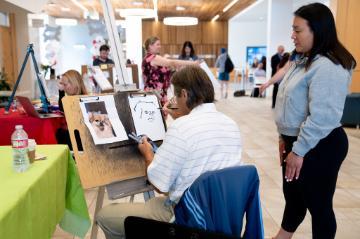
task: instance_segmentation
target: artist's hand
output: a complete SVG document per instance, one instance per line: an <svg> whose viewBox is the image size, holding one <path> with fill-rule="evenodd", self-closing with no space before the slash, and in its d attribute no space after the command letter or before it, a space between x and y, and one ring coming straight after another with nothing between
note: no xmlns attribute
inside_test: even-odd
<svg viewBox="0 0 360 239"><path fill-rule="evenodd" d="M166 116L168 114L174 119L176 119L183 115L180 114L179 108L178 110L177 105L175 97L174 97L164 104L163 108L162 108Z"/></svg>
<svg viewBox="0 0 360 239"><path fill-rule="evenodd" d="M290 152L285 160L286 164L286 167L285 178L288 182L293 180L295 176L295 180L297 180L299 177L301 168L302 168L304 158L295 154L296 153Z"/></svg>
<svg viewBox="0 0 360 239"><path fill-rule="evenodd" d="M138 148L141 153L145 158L146 165L148 166L152 161L154 156L153 149L146 136L145 136L143 137L142 138L141 143L138 144Z"/></svg>

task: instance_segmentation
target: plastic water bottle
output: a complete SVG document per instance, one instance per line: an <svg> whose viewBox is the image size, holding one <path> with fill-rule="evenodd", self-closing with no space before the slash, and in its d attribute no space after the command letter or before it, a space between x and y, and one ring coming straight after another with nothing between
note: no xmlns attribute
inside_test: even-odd
<svg viewBox="0 0 360 239"><path fill-rule="evenodd" d="M28 137L27 133L23 130L23 126L21 125L17 125L15 126L15 130L13 133L11 137L13 153L13 167L14 171L19 173L22 172L26 171L29 167L29 161L27 153L28 143Z"/></svg>

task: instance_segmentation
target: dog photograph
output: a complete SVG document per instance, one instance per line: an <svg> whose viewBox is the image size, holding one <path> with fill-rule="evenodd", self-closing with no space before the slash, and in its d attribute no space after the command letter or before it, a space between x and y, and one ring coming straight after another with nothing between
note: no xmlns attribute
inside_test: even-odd
<svg viewBox="0 0 360 239"><path fill-rule="evenodd" d="M116 137L116 135L110 120L106 109L105 104L102 100L98 102L93 102L85 103L85 106L88 117L88 119L97 137L101 139Z"/></svg>

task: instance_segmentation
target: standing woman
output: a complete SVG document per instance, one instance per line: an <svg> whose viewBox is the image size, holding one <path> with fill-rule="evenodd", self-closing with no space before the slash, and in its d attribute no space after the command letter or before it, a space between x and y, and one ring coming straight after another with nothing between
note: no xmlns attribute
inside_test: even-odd
<svg viewBox="0 0 360 239"><path fill-rule="evenodd" d="M216 60L215 66L218 70L218 80L219 78L221 89L220 87L221 93L221 98L227 98L228 94L228 83L230 78L230 74L229 73L225 71L225 64L227 57L227 52L225 48L221 48L221 53ZM225 95L223 91L225 85Z"/></svg>
<svg viewBox="0 0 360 239"><path fill-rule="evenodd" d="M329 8L319 3L313 3L299 8L294 14L292 38L296 48L297 55L295 60L280 85L275 108L275 118L280 137L279 148L283 174L283 191L286 202L280 231L276 234L276 239L290 238L304 219L308 208L312 218L312 228L313 238L329 239L335 237L336 231L336 221L333 209L333 199L339 169L347 154L348 148L347 136L341 126L340 121L343 112L344 104L351 78L351 74L356 65L355 59L338 40L333 16Z"/></svg>
<svg viewBox="0 0 360 239"><path fill-rule="evenodd" d="M167 91L170 85L170 80L171 72L170 68L176 68L181 66L192 65L198 65L198 61L192 61L174 60L163 57L159 55L161 47L160 39L154 36L147 39L144 44L145 45L146 55L143 60L142 65L142 69L144 85L144 91L150 91L154 90L159 92L161 97L161 104L164 105L168 101L167 96Z"/></svg>
<svg viewBox="0 0 360 239"><path fill-rule="evenodd" d="M183 45L182 52L181 50L181 55L179 55L178 59L181 60L190 60L195 61L199 59L195 53L195 51L193 45L191 41L185 41Z"/></svg>

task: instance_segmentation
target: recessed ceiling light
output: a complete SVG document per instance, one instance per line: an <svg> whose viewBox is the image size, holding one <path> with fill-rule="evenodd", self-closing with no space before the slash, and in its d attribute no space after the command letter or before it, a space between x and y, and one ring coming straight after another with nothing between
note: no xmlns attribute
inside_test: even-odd
<svg viewBox="0 0 360 239"><path fill-rule="evenodd" d="M127 9L115 9L115 11L119 13L121 17L133 16L137 16L143 18L154 18L156 14L155 15L154 9L144 8L129 8Z"/></svg>
<svg viewBox="0 0 360 239"><path fill-rule="evenodd" d="M182 26L197 25L198 23L198 19L195 17L165 17L163 21L165 25Z"/></svg>
<svg viewBox="0 0 360 239"><path fill-rule="evenodd" d="M61 11L66 12L72 11L71 10L71 9L67 7L61 7Z"/></svg>
<svg viewBox="0 0 360 239"><path fill-rule="evenodd" d="M185 7L180 6L176 6L176 10L179 11L184 11L185 9Z"/></svg>
<svg viewBox="0 0 360 239"><path fill-rule="evenodd" d="M57 18L55 19L55 23L56 25L65 26L74 26L78 24L76 23L78 23L76 19L64 18Z"/></svg>
<svg viewBox="0 0 360 239"><path fill-rule="evenodd" d="M142 6L144 3L140 1L134 1L133 0L132 5L137 6Z"/></svg>

